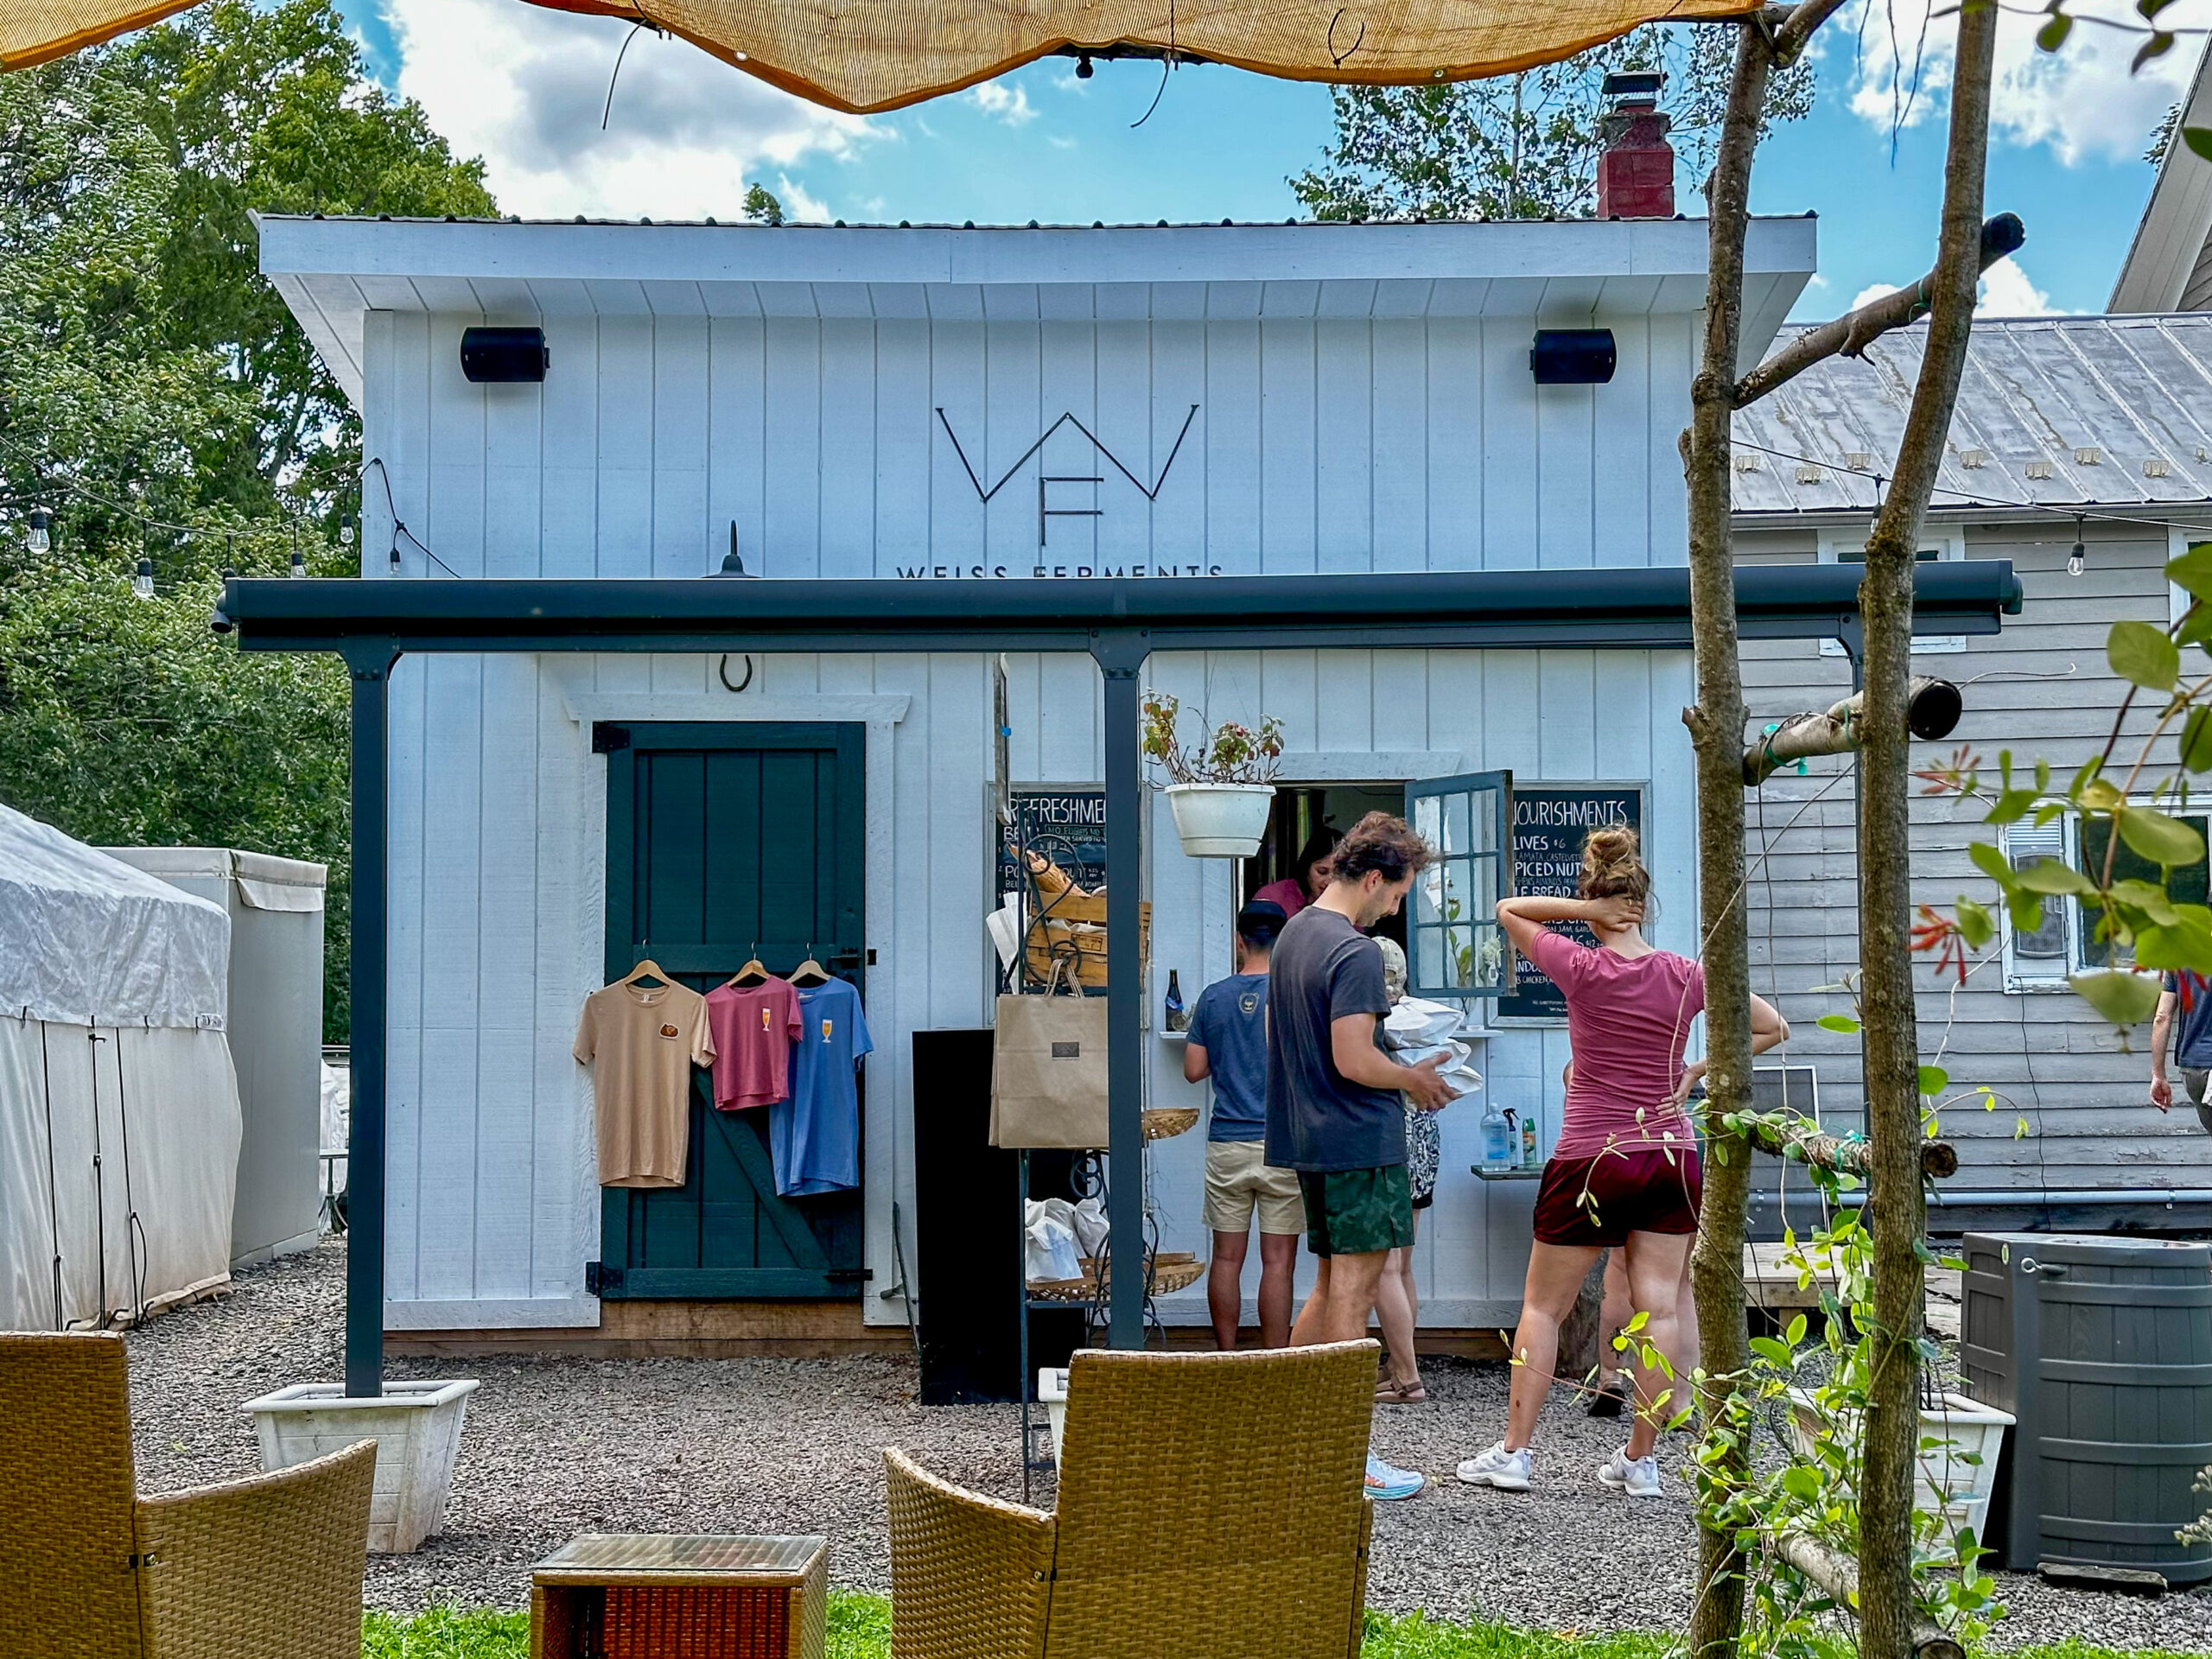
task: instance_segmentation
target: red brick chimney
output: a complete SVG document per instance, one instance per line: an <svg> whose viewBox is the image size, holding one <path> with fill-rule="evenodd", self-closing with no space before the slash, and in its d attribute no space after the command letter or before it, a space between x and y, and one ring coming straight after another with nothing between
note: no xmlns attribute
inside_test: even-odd
<svg viewBox="0 0 2212 1659"><path fill-rule="evenodd" d="M1597 177L1597 216L1600 219L1657 219L1675 216L1674 153L1666 138L1671 118L1656 108L1664 75L1657 72L1621 72L1606 76L1601 92L1611 105L1600 122L1600 137L1605 146L1599 160Z"/></svg>

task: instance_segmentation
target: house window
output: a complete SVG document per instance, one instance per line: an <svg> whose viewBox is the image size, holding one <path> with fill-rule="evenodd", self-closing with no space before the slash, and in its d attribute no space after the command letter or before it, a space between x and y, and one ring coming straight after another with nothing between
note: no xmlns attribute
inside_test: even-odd
<svg viewBox="0 0 2212 1659"><path fill-rule="evenodd" d="M2023 992L2065 989L2071 974L2098 969L2133 966L2131 949L2095 937L2102 907L2073 897L2045 896L2037 925L2029 929L2014 928L2008 913L2002 923L2006 990ZM2113 849L2110 819L2082 820L2070 814L2039 828L2024 820L2003 828L2001 847L2014 868L2025 868L2046 858L2063 858L2094 880L2102 877L2108 849L2112 855L2111 879L2159 881L2161 872L2130 850L2123 841ZM2201 906L2208 903L2208 867L2202 862L2173 871L2166 887L2177 902ZM2212 826L2212 815L2200 812L2175 814L2203 836Z"/></svg>
<svg viewBox="0 0 2212 1659"><path fill-rule="evenodd" d="M1513 987L1513 954L1493 913L1497 901L1509 894L1512 800L1510 772L1491 772L1409 782L1406 791L1414 829L1437 852L1437 860L1412 884L1408 991L1417 996L1459 1000L1498 997Z"/></svg>
<svg viewBox="0 0 2212 1659"><path fill-rule="evenodd" d="M1822 531L1817 541L1817 562L1824 563L1862 564L1865 558L1865 534L1859 531ZM1924 543L1916 556L1919 563L1962 561L1966 556L1964 529L1929 526L1923 529ZM1916 653L1964 652L1967 644L1963 635L1914 635L1911 649ZM1822 655L1840 656L1846 653L1839 640L1822 640L1820 648Z"/></svg>

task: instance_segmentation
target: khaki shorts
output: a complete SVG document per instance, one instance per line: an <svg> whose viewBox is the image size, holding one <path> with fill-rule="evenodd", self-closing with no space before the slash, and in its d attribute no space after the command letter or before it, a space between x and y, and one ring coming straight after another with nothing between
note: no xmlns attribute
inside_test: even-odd
<svg viewBox="0 0 2212 1659"><path fill-rule="evenodd" d="M1266 1166L1263 1141L1210 1141L1206 1148L1204 1223L1210 1230L1243 1235L1249 1230L1255 1210L1262 1234L1296 1235L1306 1230L1306 1222L1296 1171Z"/></svg>

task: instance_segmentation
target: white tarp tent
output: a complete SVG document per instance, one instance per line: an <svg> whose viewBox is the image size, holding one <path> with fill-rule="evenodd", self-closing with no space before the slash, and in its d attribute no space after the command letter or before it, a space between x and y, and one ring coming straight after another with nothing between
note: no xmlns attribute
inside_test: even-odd
<svg viewBox="0 0 2212 1659"><path fill-rule="evenodd" d="M0 1329L45 1329L133 1319L226 1280L242 1115L225 1027L229 922L223 910L0 805Z"/></svg>

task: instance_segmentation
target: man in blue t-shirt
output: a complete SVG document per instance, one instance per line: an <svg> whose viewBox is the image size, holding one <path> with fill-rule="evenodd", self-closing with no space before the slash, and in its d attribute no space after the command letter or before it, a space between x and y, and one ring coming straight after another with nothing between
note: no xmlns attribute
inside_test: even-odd
<svg viewBox="0 0 2212 1659"><path fill-rule="evenodd" d="M2166 1071L2171 1035L2172 1057L2182 1071L2184 1092L2207 1130L2212 1132L2212 1103L2207 1103L2207 1079L2212 1077L2212 982L2194 972L2167 973L2155 1013L2151 1048L2151 1099L2163 1113L2172 1105L2173 1091ZM2175 1032L2177 1011L2179 1014L2177 1035Z"/></svg>
<svg viewBox="0 0 2212 1659"><path fill-rule="evenodd" d="M1292 1279L1298 1236L1306 1225L1295 1170L1272 1168L1264 1162L1267 975L1273 943L1287 917L1281 906L1255 900L1239 912L1236 929L1244 953L1240 971L1203 989L1191 1018L1183 1066L1187 1081L1212 1080L1213 1090L1205 1166L1204 1218L1214 1238L1207 1298L1217 1344L1224 1351L1236 1347L1241 1316L1241 1278L1255 1211L1260 1224L1262 1268L1257 1300L1262 1343L1270 1349L1287 1346L1291 1325Z"/></svg>

